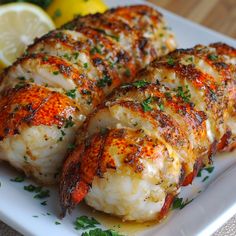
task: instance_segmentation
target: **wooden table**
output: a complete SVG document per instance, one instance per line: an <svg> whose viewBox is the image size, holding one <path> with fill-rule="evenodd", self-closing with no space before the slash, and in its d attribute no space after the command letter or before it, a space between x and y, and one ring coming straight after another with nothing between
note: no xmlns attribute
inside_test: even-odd
<svg viewBox="0 0 236 236"><path fill-rule="evenodd" d="M148 0L148 1L175 13L191 20L229 36L230 36L236 39L236 0Z"/></svg>
<svg viewBox="0 0 236 236"><path fill-rule="evenodd" d="M175 13L205 26L211 28L224 34L232 37L236 39L236 0L148 0L148 1ZM213 235L216 236L221 236L225 235L230 236L236 236L236 215L224 226ZM7 226L0 223L0 236L19 236L19 234L12 230Z"/></svg>

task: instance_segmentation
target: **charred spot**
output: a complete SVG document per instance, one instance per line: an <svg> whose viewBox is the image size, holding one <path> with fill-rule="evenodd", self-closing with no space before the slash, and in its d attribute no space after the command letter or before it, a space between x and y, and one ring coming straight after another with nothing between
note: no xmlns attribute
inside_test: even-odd
<svg viewBox="0 0 236 236"><path fill-rule="evenodd" d="M31 103L26 105L25 104L25 109L28 111L32 112L34 110Z"/></svg>
<svg viewBox="0 0 236 236"><path fill-rule="evenodd" d="M65 66L64 64L60 64L59 67L59 71L62 73L67 75L68 76L69 76L72 70L71 66Z"/></svg>
<svg viewBox="0 0 236 236"><path fill-rule="evenodd" d="M4 128L4 134L7 135L9 134L10 130L10 128L6 127L8 128Z"/></svg>
<svg viewBox="0 0 236 236"><path fill-rule="evenodd" d="M125 136L126 132L126 130L124 129L120 129L118 130L114 133L112 133L112 136L115 138L123 138Z"/></svg>
<svg viewBox="0 0 236 236"><path fill-rule="evenodd" d="M0 136L0 141L1 141L5 138L3 136Z"/></svg>
<svg viewBox="0 0 236 236"><path fill-rule="evenodd" d="M143 37L141 37L138 42L138 46L141 51L143 51L148 42L147 38Z"/></svg>
<svg viewBox="0 0 236 236"><path fill-rule="evenodd" d="M218 62L214 63L214 66L219 69L227 69L229 67L226 63L222 62Z"/></svg>
<svg viewBox="0 0 236 236"><path fill-rule="evenodd" d="M103 63L103 60L100 58L97 57L93 59L93 64L96 66L98 66Z"/></svg>
<svg viewBox="0 0 236 236"><path fill-rule="evenodd" d="M14 129L13 131L14 135L20 134L19 130L18 129Z"/></svg>
<svg viewBox="0 0 236 236"><path fill-rule="evenodd" d="M129 62L130 61L130 57L129 56L126 52L122 50L123 51L119 51L117 54L117 62L123 62L121 61L125 62Z"/></svg>

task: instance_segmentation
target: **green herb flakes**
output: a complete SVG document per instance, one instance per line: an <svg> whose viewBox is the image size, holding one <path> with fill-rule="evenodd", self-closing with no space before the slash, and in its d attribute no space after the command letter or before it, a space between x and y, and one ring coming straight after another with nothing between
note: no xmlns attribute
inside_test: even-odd
<svg viewBox="0 0 236 236"><path fill-rule="evenodd" d="M211 55L208 55L208 59L213 60L211 61L216 61L218 58L218 56L213 54L209 54Z"/></svg>
<svg viewBox="0 0 236 236"><path fill-rule="evenodd" d="M151 111L152 109L149 105L153 100L153 99L151 96L149 97L141 103L141 105L143 109L144 112Z"/></svg>
<svg viewBox="0 0 236 236"><path fill-rule="evenodd" d="M39 199L43 199L49 197L50 197L50 193L49 190L41 190L39 193L34 196L34 198Z"/></svg>
<svg viewBox="0 0 236 236"><path fill-rule="evenodd" d="M102 79L98 80L97 85L97 86L101 88L106 86L110 86L112 84L112 80L109 76L104 76Z"/></svg>
<svg viewBox="0 0 236 236"><path fill-rule="evenodd" d="M74 150L76 146L74 145L76 144L70 144L72 143L68 144L67 150L68 149L70 151Z"/></svg>
<svg viewBox="0 0 236 236"><path fill-rule="evenodd" d="M90 218L86 216L79 216L81 217L77 217L75 223L74 221L75 229L78 230L83 229L83 230L91 228L95 228L96 226L100 224L98 221L91 217L92 218Z"/></svg>
<svg viewBox="0 0 236 236"><path fill-rule="evenodd" d="M99 228L95 229L93 229L88 232L81 233L83 234L80 236L124 236L115 231L110 229L108 230L103 230Z"/></svg>
<svg viewBox="0 0 236 236"><path fill-rule="evenodd" d="M72 98L75 99L76 97L76 90L78 89L73 89L66 92L66 94L67 96Z"/></svg>
<svg viewBox="0 0 236 236"><path fill-rule="evenodd" d="M187 85L184 87L180 86L176 89L173 90L176 92L177 96L182 98L184 102L189 103L190 101L191 95L188 85Z"/></svg>
<svg viewBox="0 0 236 236"><path fill-rule="evenodd" d="M140 81L136 81L131 84L133 85L137 88L141 88L146 86L146 85L150 84L150 83L144 80L138 80Z"/></svg>
<svg viewBox="0 0 236 236"><path fill-rule="evenodd" d="M53 75L58 75L59 73L59 71L55 71L54 70Z"/></svg>
<svg viewBox="0 0 236 236"><path fill-rule="evenodd" d="M167 64L173 66L175 63L174 59L172 57L168 57L167 60Z"/></svg>
<svg viewBox="0 0 236 236"><path fill-rule="evenodd" d="M18 182L19 183L24 181L25 179L25 177L21 176L17 177L13 178L15 179L10 179L10 181L14 182Z"/></svg>
<svg viewBox="0 0 236 236"><path fill-rule="evenodd" d="M65 120L65 128L73 127L75 123L73 121L71 116L69 116L69 118Z"/></svg>
<svg viewBox="0 0 236 236"><path fill-rule="evenodd" d="M172 207L172 209L182 209L187 205L193 201L193 199L189 201L188 200L187 198L186 201L183 201L183 198L180 198L176 197L173 202Z"/></svg>

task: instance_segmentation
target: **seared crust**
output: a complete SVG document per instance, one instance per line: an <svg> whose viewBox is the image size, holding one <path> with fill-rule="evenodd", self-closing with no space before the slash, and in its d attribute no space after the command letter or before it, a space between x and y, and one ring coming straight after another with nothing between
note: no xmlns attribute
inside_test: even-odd
<svg viewBox="0 0 236 236"><path fill-rule="evenodd" d="M114 171L124 171L127 167L130 176L137 173L145 175L148 169L138 162L141 148L154 148L154 142L164 146L173 160L179 160L182 168L178 169L174 163L172 173L178 172L179 179L171 184L175 188L169 188L168 177L163 174L160 182L165 183L166 201L156 218L162 219L167 213L175 196L178 192L180 186L190 184L201 168L211 163L211 157L216 151L231 150L236 146L235 116L236 76L235 70L236 56L236 49L224 44L216 43L208 47L199 45L191 49L180 49L160 58L152 63L138 75L135 82L124 84L110 95L105 102L92 113L79 131L79 136L77 140L77 147L69 156L65 163L62 174L60 186L61 202L64 213L73 207L85 197L93 183L94 178L101 178L106 171L107 163L116 162L120 147L120 143L114 143L118 138L110 133L125 134L133 131L132 139L135 152L131 155L125 151L129 150L130 138L122 134L122 152L125 158L124 166L117 168L113 164ZM150 142L143 142L137 147L134 138L140 139L141 131ZM75 181L70 182L74 166L78 161L81 163L77 167ZM91 152L98 138L100 145L95 154ZM107 158L104 151L110 147L112 154ZM163 165L169 160L166 156L163 160ZM148 160L147 155L143 153L144 160ZM96 167L92 166L90 162L97 163ZM151 158L156 156L151 152ZM105 166L100 171L99 166ZM71 173L65 177L65 173ZM104 128L106 132L102 135ZM89 175L89 180L85 177Z"/></svg>
<svg viewBox="0 0 236 236"><path fill-rule="evenodd" d="M89 114L112 90L123 82L128 82L132 80L139 69L143 67L157 56L163 55L169 51L174 49L176 45L172 34L166 26L160 13L149 7L143 6L133 6L109 10L105 13L76 18L61 28L53 31L36 40L27 50L25 54L19 59L0 76L0 97L6 96L5 90L29 84L36 84L45 87L45 90L54 91L68 96L71 101L80 111L83 117ZM159 31L163 32L161 38L156 36ZM153 45L158 45L153 49ZM165 51L160 49L165 47ZM146 50L153 51L150 53ZM153 32L153 36L149 35Z"/></svg>

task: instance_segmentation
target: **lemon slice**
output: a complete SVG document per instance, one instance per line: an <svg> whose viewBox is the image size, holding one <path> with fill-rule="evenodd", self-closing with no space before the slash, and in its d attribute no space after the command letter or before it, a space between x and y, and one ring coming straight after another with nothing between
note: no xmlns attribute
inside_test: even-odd
<svg viewBox="0 0 236 236"><path fill-rule="evenodd" d="M0 7L0 67L4 67L10 65L23 53L27 46L32 43L35 37L39 37L46 33L50 30L55 28L54 24L50 17L40 8L32 4L24 3L13 3L11 4L5 4Z"/></svg>
<svg viewBox="0 0 236 236"><path fill-rule="evenodd" d="M101 13L103 12L108 8L102 0L53 0L52 4L48 7L47 11L54 21L57 27L61 26L62 24L66 23L70 20L71 20L77 15L85 15L87 14L100 12Z"/></svg>

